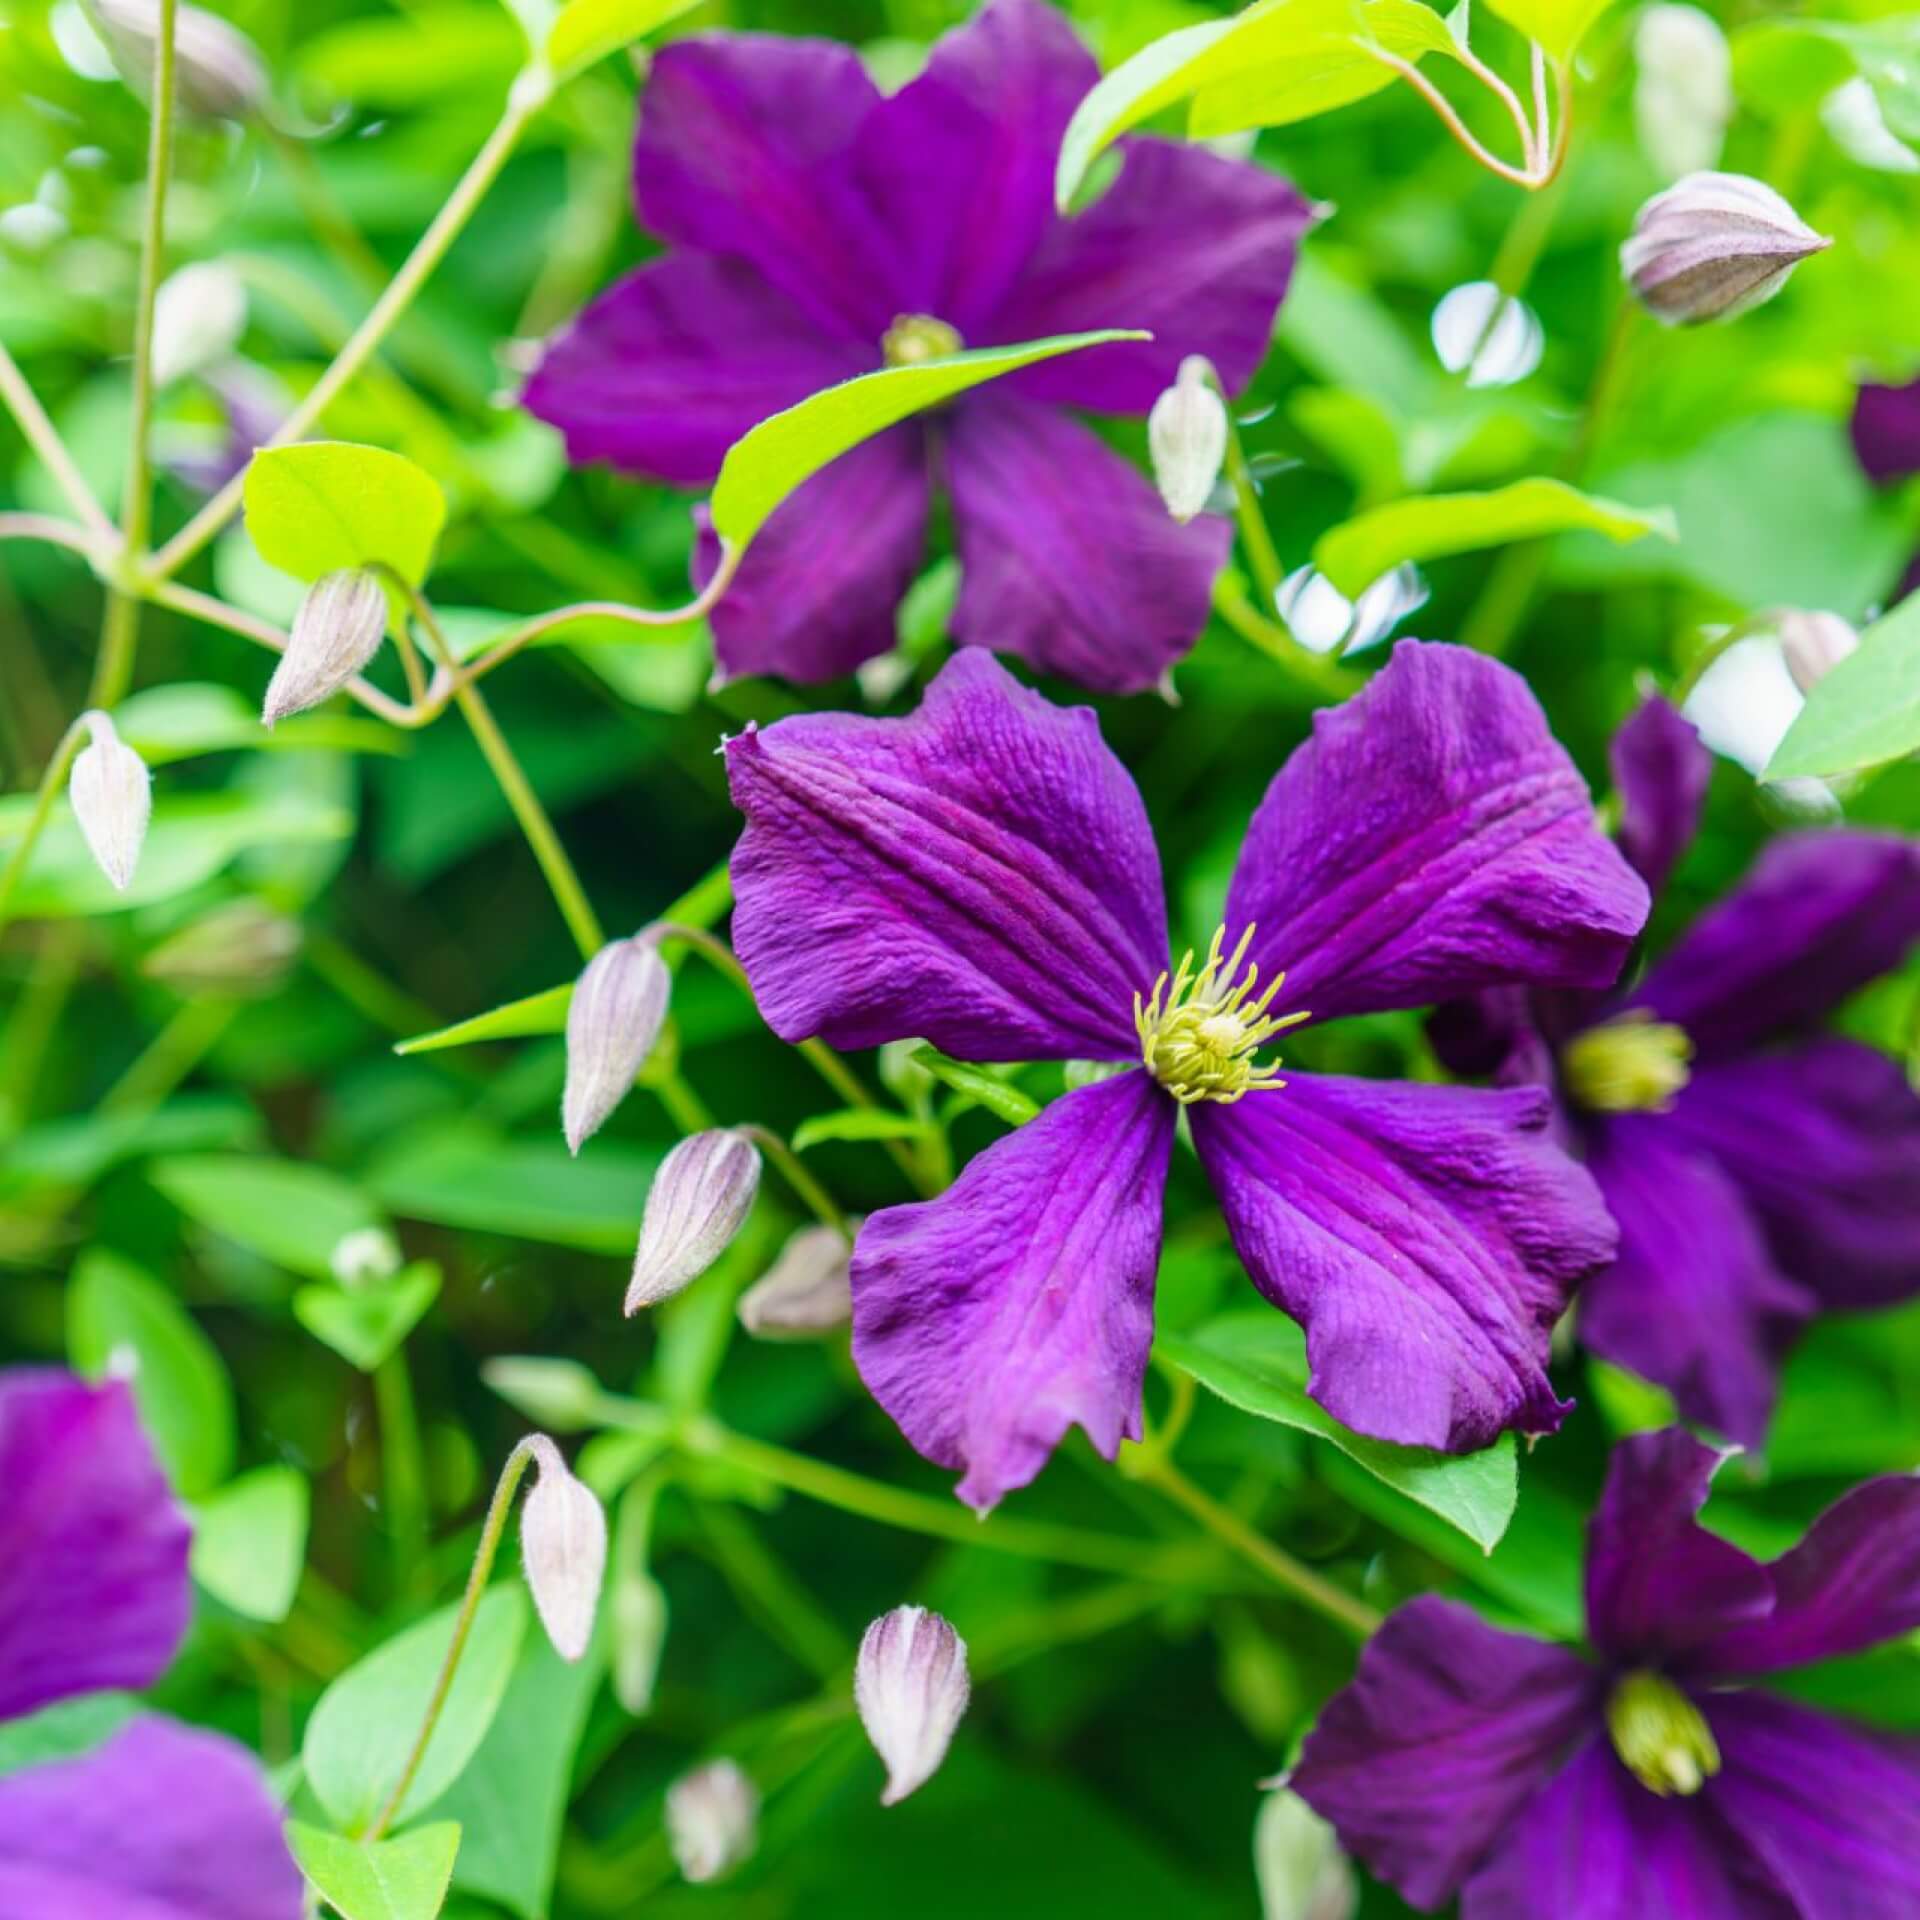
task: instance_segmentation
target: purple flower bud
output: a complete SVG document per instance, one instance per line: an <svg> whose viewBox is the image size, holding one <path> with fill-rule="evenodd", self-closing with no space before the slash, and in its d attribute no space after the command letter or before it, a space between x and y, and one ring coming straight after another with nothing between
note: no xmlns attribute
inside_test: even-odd
<svg viewBox="0 0 1920 1920"><path fill-rule="evenodd" d="M742 1296L737 1309L741 1324L752 1337L770 1340L813 1339L846 1324L851 1315L850 1260L852 1250L845 1236L832 1226L812 1225L794 1232L769 1272Z"/></svg>
<svg viewBox="0 0 1920 1920"><path fill-rule="evenodd" d="M562 1112L564 1137L573 1153L602 1125L626 1095L659 1036L668 1008L672 977L652 940L643 934L603 945L580 974L569 1004L566 1030L567 1066Z"/></svg>
<svg viewBox="0 0 1920 1920"><path fill-rule="evenodd" d="M252 41L220 17L191 5L177 7L174 40L176 100L183 112L202 118L245 119L260 109L268 99L270 82L266 68ZM145 99L151 95L160 24L160 0L90 0L90 14L126 84Z"/></svg>
<svg viewBox="0 0 1920 1920"><path fill-rule="evenodd" d="M1790 609L1777 616L1776 629L1788 669L1801 692L1810 694L1818 681L1859 647L1859 637L1852 625L1836 613Z"/></svg>
<svg viewBox="0 0 1920 1920"><path fill-rule="evenodd" d="M183 995L266 996L278 990L301 949L303 934L299 922L255 899L240 899L212 909L157 946L141 961L141 973Z"/></svg>
<svg viewBox="0 0 1920 1920"><path fill-rule="evenodd" d="M1183 524L1190 521L1205 508L1220 475L1229 440L1229 420L1207 359L1196 355L1182 360L1175 383L1157 398L1148 416L1148 445L1156 483L1172 519Z"/></svg>
<svg viewBox="0 0 1920 1920"><path fill-rule="evenodd" d="M881 1804L894 1805L925 1783L939 1769L968 1701L970 1691L965 1642L942 1616L917 1606L901 1606L875 1620L864 1634L855 1669L855 1701L862 1723L889 1773Z"/></svg>
<svg viewBox="0 0 1920 1920"><path fill-rule="evenodd" d="M269 728L288 715L317 705L352 679L378 651L389 615L386 593L378 577L368 568L349 568L324 575L310 587L294 617L289 643L270 681L263 706L262 721Z"/></svg>
<svg viewBox="0 0 1920 1920"><path fill-rule="evenodd" d="M535 1434L523 1443L535 1462L539 1478L522 1506L521 1535L524 1569L541 1621L555 1650L569 1663L582 1659L591 1639L607 1557L607 1526L597 1496L569 1470L556 1445L548 1436Z"/></svg>
<svg viewBox="0 0 1920 1920"><path fill-rule="evenodd" d="M755 1848L759 1796L751 1781L734 1761L723 1758L700 1767L674 1781L665 1797L666 1828L671 1849L685 1879L699 1884L717 1879L749 1857Z"/></svg>
<svg viewBox="0 0 1920 1920"><path fill-rule="evenodd" d="M91 739L74 760L69 779L69 797L79 828L97 864L116 890L125 891L132 879L147 831L151 810L151 775L139 755L121 741L108 715L95 709L81 716Z"/></svg>
<svg viewBox="0 0 1920 1920"><path fill-rule="evenodd" d="M757 1192L761 1165L759 1153L744 1134L727 1128L701 1132L681 1142L663 1160L648 1194L630 1283L623 1307L628 1315L678 1293L714 1263L746 1222Z"/></svg>
<svg viewBox="0 0 1920 1920"><path fill-rule="evenodd" d="M1689 325L1735 317L1776 294L1798 262L1832 243L1806 225L1783 197L1761 182L1738 174L1699 171L1646 202L1621 250L1622 270L1635 294L1660 320L1671 325Z"/></svg>

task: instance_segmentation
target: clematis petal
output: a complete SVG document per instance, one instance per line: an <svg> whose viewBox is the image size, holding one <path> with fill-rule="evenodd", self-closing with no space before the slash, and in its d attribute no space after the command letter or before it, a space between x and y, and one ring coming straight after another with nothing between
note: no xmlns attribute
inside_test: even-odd
<svg viewBox="0 0 1920 1920"><path fill-rule="evenodd" d="M1288 1784L1336 1828L1345 1849L1419 1907L1433 1907L1450 1897L1528 1806L1600 1714L1605 1679L1565 1649L1495 1629L1457 1602L1426 1594L1397 1609L1363 1649L1354 1681L1325 1706Z"/></svg>
<svg viewBox="0 0 1920 1920"><path fill-rule="evenodd" d="M858 1235L852 1265L854 1356L864 1381L915 1447L938 1464L964 1471L958 1497L983 1511L1035 1477L1070 1425L1079 1424L1102 1455L1112 1458L1122 1437L1139 1439L1141 1385L1152 1335L1152 1297L1159 1252L1163 1192L1175 1126L1175 1103L1141 1070L1073 1091L973 1159L950 1190L933 1200L870 1215Z"/></svg>
<svg viewBox="0 0 1920 1920"><path fill-rule="evenodd" d="M896 252L900 310L940 317L973 346L1037 337L980 331L1020 275L1037 244L1055 226L1054 177L1060 142L1074 110L1100 77L1097 65L1061 11L1044 0L990 0L978 13L935 43L923 73L880 106L863 129L859 155L863 174L885 214ZM1099 319L1093 326L1133 324Z"/></svg>
<svg viewBox="0 0 1920 1920"><path fill-rule="evenodd" d="M1793 1048L1711 1064L1695 1073L1669 1116L1670 1128L1729 1175L1762 1227L1779 1267L1832 1308L1884 1307L1920 1291L1920 1101L1896 1060L1845 1039L1823 1037Z"/></svg>
<svg viewBox="0 0 1920 1920"><path fill-rule="evenodd" d="M1920 1477L1900 1475L1879 1477L1848 1492L1817 1519L1797 1547L1769 1565L1776 1604L1765 1618L1734 1626L1690 1657L1687 1671L1701 1676L1742 1676L1781 1670L1866 1650L1920 1628Z"/></svg>
<svg viewBox="0 0 1920 1920"><path fill-rule="evenodd" d="M1668 1660L1708 1644L1729 1629L1765 1616L1774 1604L1774 1587L1767 1570L1739 1549L1702 1528L1696 1520L1722 1456L1678 1427L1628 1437L1615 1445L1602 1497L1589 1523L1585 1584L1589 1639L1612 1662L1637 1664Z"/></svg>
<svg viewBox="0 0 1920 1920"><path fill-rule="evenodd" d="M1899 479L1920 470L1920 380L1902 386L1864 385L1858 391L1850 424L1852 441L1858 462L1870 478L1880 483Z"/></svg>
<svg viewBox="0 0 1920 1920"><path fill-rule="evenodd" d="M987 652L964 649L939 673L914 716L898 720L827 714L795 716L727 743L732 798L748 820L733 857L735 944L768 1024L789 1042L817 1034L856 1049L916 1035L968 1060L1139 1057L1131 1005L1166 965L1167 940L1158 856L1137 788L1105 744L1090 709L1059 709L1018 683Z"/></svg>
<svg viewBox="0 0 1920 1920"><path fill-rule="evenodd" d="M1818 1304L1812 1295L1780 1272L1751 1209L1725 1170L1689 1145L1669 1115L1628 1113L1588 1131L1588 1162L1621 1233L1616 1262L1586 1284L1579 1303L1580 1338L1590 1350L1667 1388L1685 1417L1706 1424L1743 1445L1759 1445L1771 1414L1781 1361Z"/></svg>
<svg viewBox="0 0 1920 1920"><path fill-rule="evenodd" d="M855 149L881 98L855 49L834 42L757 33L728 33L680 40L653 56L633 159L640 221L665 242L745 261L788 297L816 329L870 346L877 367L882 337L896 310L886 230L859 177Z"/></svg>
<svg viewBox="0 0 1920 1920"><path fill-rule="evenodd" d="M1701 1059L1724 1058L1818 1018L1866 983L1897 966L1920 933L1920 842L1892 834L1837 829L1785 835L1765 849L1738 890L1701 918L1637 987L1631 1002L1685 1028Z"/></svg>
<svg viewBox="0 0 1920 1920"><path fill-rule="evenodd" d="M1695 837L1711 776L1712 757L1693 725L1664 699L1650 696L1618 730L1609 749L1610 768L1622 802L1618 837L1623 853L1656 894Z"/></svg>
<svg viewBox="0 0 1920 1920"><path fill-rule="evenodd" d="M1428 1035L1440 1060L1450 1071L1464 1076L1487 1077L1499 1086L1555 1086L1557 1072L1552 1041L1543 1029L1541 996L1522 986L1495 987L1437 1006L1428 1023Z"/></svg>
<svg viewBox="0 0 1920 1920"><path fill-rule="evenodd" d="M67 1696L109 1688L145 1689L164 1672L186 1629L192 1605L187 1568L190 1530L141 1429L131 1393L122 1383L89 1386L72 1375L50 1370L19 1370L0 1376L0 1666L0 1719L12 1718Z"/></svg>
<svg viewBox="0 0 1920 1920"><path fill-rule="evenodd" d="M1156 684L1197 639L1210 613L1212 586L1232 542L1228 523L1205 514L1184 525L1173 521L1152 482L1086 428L1048 407L1003 395L973 400L954 411L947 439L956 541L963 577L951 629L958 642L1019 654L1037 667L1103 692L1136 692Z"/></svg>
<svg viewBox="0 0 1920 1920"><path fill-rule="evenodd" d="M649 263L605 292L550 341L521 398L531 413L564 431L569 459L576 465L599 462L675 485L701 488L714 481L727 448L757 422L824 387L871 368L874 358L853 343L821 334L790 299L743 261L688 252Z"/></svg>
<svg viewBox="0 0 1920 1920"><path fill-rule="evenodd" d="M78 1758L35 1767L0 1778L0 1913L62 1920L300 1920L303 1910L302 1880L282 1840L280 1815L249 1752L223 1736L142 1714L100 1747Z"/></svg>
<svg viewBox="0 0 1920 1920"><path fill-rule="evenodd" d="M1141 328L1153 332L1153 341L1096 347L1010 377L1028 397L1105 412L1144 414L1173 379L1184 356L1197 353L1210 360L1230 393L1245 387L1264 358L1312 209L1292 185L1270 170L1155 138L1126 141L1120 175L1095 205L1052 227L985 338L1009 342L1101 327Z"/></svg>
<svg viewBox="0 0 1920 1920"><path fill-rule="evenodd" d="M1647 888L1596 828L1591 797L1522 678L1501 664L1459 647L1402 640L1376 680L1341 707L1316 713L1313 736L1283 765L1253 818L1227 900L1228 930L1257 926L1253 951L1264 971L1288 970L1280 1006L1310 1009L1316 1018L1426 1004L1504 983L1610 986L1648 912Z"/></svg>
<svg viewBox="0 0 1920 1920"><path fill-rule="evenodd" d="M1830 1920L1803 1908L1751 1842L1737 1832L1723 1813L1718 1781L1697 1797L1661 1798L1640 1786L1614 1756L1603 1735L1586 1746L1514 1824L1508 1840L1462 1892L1461 1920L1702 1920Z"/></svg>
<svg viewBox="0 0 1920 1920"><path fill-rule="evenodd" d="M1565 1413L1547 1377L1548 1337L1574 1285L1611 1254L1615 1235L1589 1175L1552 1144L1549 1099L1543 1089L1480 1090L1311 1075L1229 1105L1203 1103L1190 1110L1195 1144L1219 1196L1237 1251L1258 1288L1306 1328L1313 1396L1344 1424L1383 1439L1456 1451L1483 1448L1505 1430L1552 1431Z"/></svg>
<svg viewBox="0 0 1920 1920"><path fill-rule="evenodd" d="M709 616L719 671L725 678L764 673L808 684L844 675L897 643L896 611L921 562L930 500L924 436L904 425L854 447L807 480L775 511L747 551L734 581ZM703 588L719 563L719 543L702 510L694 580Z"/></svg>
<svg viewBox="0 0 1920 1920"><path fill-rule="evenodd" d="M1871 1732L1791 1702L1756 1691L1708 1696L1701 1702L1722 1754L1723 1768L1703 1797L1789 1890L1801 1920L1907 1920L1920 1909L1920 1742Z"/></svg>

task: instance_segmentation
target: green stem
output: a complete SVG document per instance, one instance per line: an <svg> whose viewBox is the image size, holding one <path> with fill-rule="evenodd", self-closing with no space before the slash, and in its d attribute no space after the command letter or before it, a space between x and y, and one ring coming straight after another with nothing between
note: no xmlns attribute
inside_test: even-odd
<svg viewBox="0 0 1920 1920"><path fill-rule="evenodd" d="M788 1143L776 1132L757 1123L747 1123L737 1130L752 1139L776 1165L791 1188L823 1224L835 1230L850 1244L854 1236L850 1222L822 1184L814 1178Z"/></svg>
<svg viewBox="0 0 1920 1920"><path fill-rule="evenodd" d="M210 998L185 1002L101 1099L96 1110L103 1115L147 1111L164 1101L225 1033L240 1009L231 999Z"/></svg>
<svg viewBox="0 0 1920 1920"><path fill-rule="evenodd" d="M736 1507L718 1502L696 1502L696 1513L717 1564L745 1608L759 1620L764 1629L819 1678L827 1679L842 1673L850 1658L844 1636L807 1590L767 1547Z"/></svg>
<svg viewBox="0 0 1920 1920"><path fill-rule="evenodd" d="M18 842L0 872L0 931L5 927L10 917L12 900L50 816L56 798L86 735L84 720L76 719L68 728L48 762L35 793L34 804Z"/></svg>
<svg viewBox="0 0 1920 1920"><path fill-rule="evenodd" d="M642 1081L657 1097L670 1118L683 1134L690 1135L710 1130L716 1125L715 1117L675 1065L648 1074Z"/></svg>
<svg viewBox="0 0 1920 1920"><path fill-rule="evenodd" d="M428 1537L428 1518L422 1450L414 1398L403 1346L388 1356L374 1372L373 1383L380 1430L383 1483L399 1581L403 1586L423 1557Z"/></svg>
<svg viewBox="0 0 1920 1920"><path fill-rule="evenodd" d="M4 401L30 447L43 463L95 540L117 541L117 531L19 367L4 345L0 345L0 401Z"/></svg>
<svg viewBox="0 0 1920 1920"><path fill-rule="evenodd" d="M1216 579L1213 596L1214 610L1244 639L1277 662L1308 687L1315 697L1333 703L1357 690L1362 677L1331 659L1301 646L1283 626L1263 615L1245 592L1244 581L1230 571Z"/></svg>
<svg viewBox="0 0 1920 1920"><path fill-rule="evenodd" d="M83 922L57 922L47 929L26 984L9 1018L0 1052L0 1141L23 1127L31 1109L38 1076L78 974L86 934Z"/></svg>
<svg viewBox="0 0 1920 1920"><path fill-rule="evenodd" d="M1287 572L1267 524L1230 398L1221 393L1227 421L1226 474L1234 496L1236 523L1240 540L1259 591L1260 606L1269 618L1277 603Z"/></svg>

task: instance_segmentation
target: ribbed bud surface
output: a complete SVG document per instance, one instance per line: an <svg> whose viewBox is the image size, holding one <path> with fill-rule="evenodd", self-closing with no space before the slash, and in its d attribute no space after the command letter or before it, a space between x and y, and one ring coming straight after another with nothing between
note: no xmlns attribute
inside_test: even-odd
<svg viewBox="0 0 1920 1920"><path fill-rule="evenodd" d="M151 811L151 776L140 756L121 741L109 716L96 710L81 716L91 739L74 760L69 779L69 799L82 834L98 866L116 890L125 891L131 882L147 832Z"/></svg>
<svg viewBox="0 0 1920 1920"><path fill-rule="evenodd" d="M388 613L387 596L378 577L366 568L348 568L324 575L310 587L294 617L289 643L268 685L261 718L269 728L284 717L317 705L346 684L374 657L384 635Z"/></svg>
<svg viewBox="0 0 1920 1920"><path fill-rule="evenodd" d="M681 1142L663 1160L648 1195L631 1279L623 1308L628 1315L673 1296L718 1260L747 1219L757 1192L761 1164L758 1150L741 1134L727 1128L698 1133Z"/></svg>
<svg viewBox="0 0 1920 1920"><path fill-rule="evenodd" d="M970 1688L965 1643L946 1619L920 1606L901 1606L875 1620L864 1634L855 1669L855 1703L869 1738L888 1770L882 1805L895 1805L925 1783L939 1769L968 1703Z"/></svg>
<svg viewBox="0 0 1920 1920"><path fill-rule="evenodd" d="M1191 355L1180 367L1175 384L1159 395L1148 416L1148 445L1155 480L1171 517L1186 524L1205 508L1219 478L1228 447L1229 424L1225 406L1213 382L1208 361Z"/></svg>
<svg viewBox="0 0 1920 1920"><path fill-rule="evenodd" d="M668 1009L672 978L654 943L643 934L605 944L581 972L569 1003L566 1032L567 1067L562 1109L563 1131L569 1147L575 1154L625 1097L658 1038Z"/></svg>
<svg viewBox="0 0 1920 1920"><path fill-rule="evenodd" d="M536 1434L525 1443L535 1462L539 1478L522 1506L521 1539L526 1579L550 1642L563 1658L573 1663L584 1656L591 1639L607 1558L607 1527L603 1510L593 1492L570 1471L551 1438Z"/></svg>
<svg viewBox="0 0 1920 1920"><path fill-rule="evenodd" d="M846 1324L851 1317L850 1243L836 1228L815 1224L794 1232L770 1271L743 1295L737 1307L741 1324L752 1337L770 1340L814 1339Z"/></svg>
<svg viewBox="0 0 1920 1920"><path fill-rule="evenodd" d="M1832 244L1805 224L1782 196L1758 180L1726 172L1693 173L1644 204L1621 251L1622 270L1635 294L1663 323L1687 326L1734 317L1764 302L1778 291L1798 262Z"/></svg>

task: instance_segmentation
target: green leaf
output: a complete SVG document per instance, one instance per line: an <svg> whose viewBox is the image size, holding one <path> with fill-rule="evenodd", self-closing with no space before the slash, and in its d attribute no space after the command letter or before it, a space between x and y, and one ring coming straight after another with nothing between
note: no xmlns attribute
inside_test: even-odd
<svg viewBox="0 0 1920 1920"><path fill-rule="evenodd" d="M495 4L421 4L417 0L402 13L344 20L298 41L294 66L305 97L352 103L359 111L406 108L502 93L525 60L525 39L511 18Z"/></svg>
<svg viewBox="0 0 1920 1920"><path fill-rule="evenodd" d="M373 1373L401 1344L437 1298L443 1280L439 1267L429 1261L413 1264L388 1281L350 1290L331 1285L315 1285L298 1289L291 1302L294 1315L309 1332L363 1373Z"/></svg>
<svg viewBox="0 0 1920 1920"><path fill-rule="evenodd" d="M306 1478L291 1466L269 1465L243 1474L196 1505L190 1569L198 1584L222 1604L251 1619L272 1623L284 1620L290 1610L303 1566L309 1521L310 1491Z"/></svg>
<svg viewBox="0 0 1920 1920"><path fill-rule="evenodd" d="M874 1108L854 1108L809 1117L794 1130L791 1143L797 1152L823 1142L870 1142L924 1138L932 1129L928 1122L908 1116Z"/></svg>
<svg viewBox="0 0 1920 1920"><path fill-rule="evenodd" d="M1920 750L1920 592L1906 598L1862 633L1858 649L1820 678L1764 771L1766 780L1847 774L1875 767Z"/></svg>
<svg viewBox="0 0 1920 1920"><path fill-rule="evenodd" d="M1397 501L1365 513L1324 534L1314 549L1315 565L1344 593L1354 597L1401 562L1427 560L1497 545L1576 530L1594 531L1621 543L1655 533L1670 541L1677 537L1672 514L1664 508L1640 509L1582 493L1560 481L1536 476L1487 492L1445 494Z"/></svg>
<svg viewBox="0 0 1920 1920"><path fill-rule="evenodd" d="M951 1059L928 1045L921 1045L910 1058L937 1079L1013 1126L1025 1124L1040 1113L1040 1106L1026 1094L985 1068Z"/></svg>
<svg viewBox="0 0 1920 1920"><path fill-rule="evenodd" d="M378 448L321 440L256 452L247 469L244 492L247 531L264 560L295 578L310 582L339 569L382 562L416 585L425 578L447 510L440 484L410 459Z"/></svg>
<svg viewBox="0 0 1920 1920"><path fill-rule="evenodd" d="M633 41L691 10L700 0L569 0L552 28L546 43L546 58L556 74L564 77L617 51Z"/></svg>
<svg viewBox="0 0 1920 1920"><path fill-rule="evenodd" d="M0 1722L0 1778L30 1767L79 1756L98 1747L120 1730L138 1709L132 1697L114 1691L64 1698L28 1715Z"/></svg>
<svg viewBox="0 0 1920 1920"><path fill-rule="evenodd" d="M331 1252L347 1234L386 1224L377 1207L353 1184L319 1166L262 1156L233 1154L175 1157L152 1162L147 1176L172 1203L198 1223L275 1264L311 1278L331 1278Z"/></svg>
<svg viewBox="0 0 1920 1920"><path fill-rule="evenodd" d="M232 688L209 683L177 682L150 687L129 697L114 710L116 729L150 766L160 766L199 755L231 750L272 751L325 749L364 753L404 754L408 749L407 737L386 725L344 714L314 713L291 716L270 731L260 723L257 702L251 704Z"/></svg>
<svg viewBox="0 0 1920 1920"><path fill-rule="evenodd" d="M1565 66L1593 26L1612 0L1486 0L1493 11L1523 35L1539 44L1552 64Z"/></svg>
<svg viewBox="0 0 1920 1920"><path fill-rule="evenodd" d="M888 427L984 383L1027 366L1091 346L1152 337L1138 330L1106 330L962 352L924 363L881 369L823 390L757 424L728 450L709 503L714 531L743 550L774 510L803 482L845 452Z"/></svg>
<svg viewBox="0 0 1920 1920"><path fill-rule="evenodd" d="M450 1644L459 1607L454 1604L377 1648L327 1687L308 1722L301 1750L308 1781L328 1815L350 1834L365 1831L400 1778ZM493 1587L482 1599L445 1702L419 1768L395 1817L401 1825L428 1809L457 1779L491 1726L517 1658L528 1616L525 1589L514 1581Z"/></svg>
<svg viewBox="0 0 1920 1920"><path fill-rule="evenodd" d="M402 1055L511 1038L563 1033L573 989L572 981L499 1007L450 1026L396 1043L394 1051Z"/></svg>
<svg viewBox="0 0 1920 1920"><path fill-rule="evenodd" d="M435 1920L444 1903L463 1835L458 1822L438 1822L393 1839L366 1845L297 1821L289 1821L285 1830L289 1848L308 1883L346 1920Z"/></svg>
<svg viewBox="0 0 1920 1920"><path fill-rule="evenodd" d="M1512 1516L1519 1491L1514 1443L1510 1434L1479 1454L1455 1456L1373 1440L1343 1427L1308 1397L1305 1336L1296 1324L1273 1312L1227 1314L1187 1334L1162 1333L1155 1342L1156 1354L1242 1410L1325 1439L1371 1473L1443 1519L1488 1553L1498 1543Z"/></svg>
<svg viewBox="0 0 1920 1920"><path fill-rule="evenodd" d="M219 1353L171 1292L140 1268L105 1248L93 1247L80 1256L67 1291L67 1344L73 1367L89 1379L128 1376L145 1428L174 1487L189 1499L207 1493L230 1473L235 1449L235 1414L231 1386Z"/></svg>

